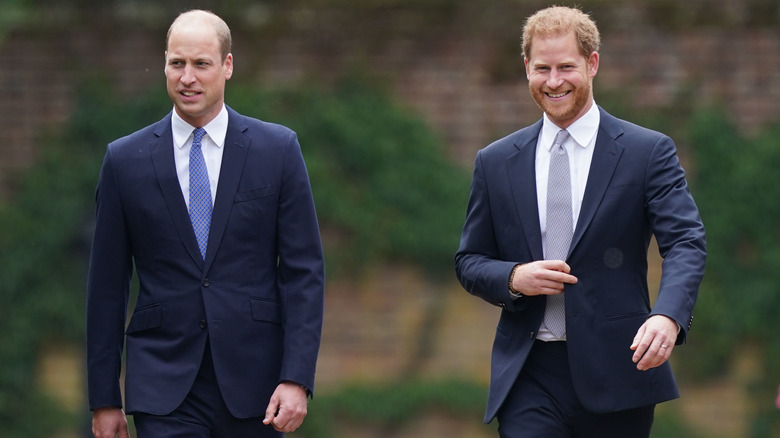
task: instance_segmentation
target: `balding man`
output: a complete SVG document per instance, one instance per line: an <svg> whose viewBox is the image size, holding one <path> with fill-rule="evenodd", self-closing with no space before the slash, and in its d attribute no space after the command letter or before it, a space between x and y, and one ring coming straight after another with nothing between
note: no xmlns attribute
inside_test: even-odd
<svg viewBox="0 0 780 438"><path fill-rule="evenodd" d="M278 437L299 427L307 413L307 397L312 393L322 325L324 268L320 236L309 181L296 134L285 127L242 116L224 104L224 89L233 72L230 30L222 19L210 12L198 10L182 13L169 28L165 56L165 75L174 110L158 122L108 145L96 193L96 220L87 291L87 336L89 399L95 438L129 437L123 406L133 417L140 438L205 438ZM129 326L125 327L133 267L139 281L136 304ZM123 346L126 342L125 405L120 390Z"/></svg>

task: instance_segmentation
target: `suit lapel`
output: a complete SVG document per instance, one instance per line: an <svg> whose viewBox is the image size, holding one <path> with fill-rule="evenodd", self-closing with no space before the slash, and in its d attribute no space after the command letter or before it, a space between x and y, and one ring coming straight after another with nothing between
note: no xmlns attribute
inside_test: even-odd
<svg viewBox="0 0 780 438"><path fill-rule="evenodd" d="M535 162L536 146L538 142L538 137L542 124L541 120L524 131L518 137L515 142L518 151L508 157L506 163L513 197L515 201L517 211L526 241L533 258L537 260L543 259L543 253L536 192L536 181Z"/></svg>
<svg viewBox="0 0 780 438"><path fill-rule="evenodd" d="M236 112L228 107L229 119L225 141L219 180L213 211L209 235L208 247L205 261L207 270L212 263L225 231L229 216L238 187L249 147L251 143L251 138L244 134L247 128L246 124Z"/></svg>
<svg viewBox="0 0 780 438"><path fill-rule="evenodd" d="M617 138L622 134L622 130L612 116L600 109L601 117L595 147L579 217L572 239L570 254L579 242L590 224L601 202L623 152L623 147L617 142Z"/></svg>
<svg viewBox="0 0 780 438"><path fill-rule="evenodd" d="M160 122L154 131L156 138L152 140L150 145L154 169L167 207L178 233L188 252L195 262L199 265L203 263L183 196L176 171L173 150L173 142L171 128L171 114Z"/></svg>

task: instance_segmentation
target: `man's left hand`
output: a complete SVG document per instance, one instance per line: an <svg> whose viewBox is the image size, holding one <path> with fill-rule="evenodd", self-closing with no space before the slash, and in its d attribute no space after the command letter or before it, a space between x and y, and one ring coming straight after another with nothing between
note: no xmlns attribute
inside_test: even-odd
<svg viewBox="0 0 780 438"><path fill-rule="evenodd" d="M668 360L675 345L678 333L678 324L672 319L663 315L654 315L647 320L639 329L629 349L635 351L632 361L637 364L637 369L642 371L650 369L661 365Z"/></svg>
<svg viewBox="0 0 780 438"><path fill-rule="evenodd" d="M302 387L294 383L288 382L282 382L277 387L272 396L268 405L263 423L267 425L272 424L275 430L286 433L295 431L302 423L307 413L307 391Z"/></svg>

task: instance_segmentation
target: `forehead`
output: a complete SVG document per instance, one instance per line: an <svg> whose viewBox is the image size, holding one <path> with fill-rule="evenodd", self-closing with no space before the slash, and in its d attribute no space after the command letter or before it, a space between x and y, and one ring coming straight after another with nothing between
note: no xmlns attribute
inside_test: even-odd
<svg viewBox="0 0 780 438"><path fill-rule="evenodd" d="M566 33L545 35L535 35L532 39L529 61L534 62L542 62L546 63L555 62L581 60L584 58L579 51L579 46L574 31Z"/></svg>
<svg viewBox="0 0 780 438"><path fill-rule="evenodd" d="M187 23L182 23L172 28L167 47L168 56L210 56L219 57L220 53L220 49L219 40L215 31L212 26L206 25L198 25Z"/></svg>

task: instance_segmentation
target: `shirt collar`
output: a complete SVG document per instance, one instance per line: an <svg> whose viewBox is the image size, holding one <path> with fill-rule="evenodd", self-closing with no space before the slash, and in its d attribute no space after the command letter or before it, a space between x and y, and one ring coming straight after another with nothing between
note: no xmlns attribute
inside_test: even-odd
<svg viewBox="0 0 780 438"><path fill-rule="evenodd" d="M567 128L571 138L581 147L586 148L591 143L597 132L600 120L600 113L594 100L591 107L586 113ZM560 128L551 121L545 112L543 119L543 124L541 134L541 144L549 151Z"/></svg>
<svg viewBox="0 0 780 438"><path fill-rule="evenodd" d="M229 119L226 107L223 105L222 109L218 115L211 121L203 127L206 131L208 137L220 148L224 145L227 130L228 120ZM186 122L178 115L174 109L171 122L173 139L175 146L181 149L191 136L195 127Z"/></svg>

